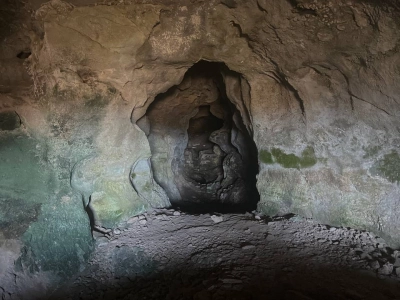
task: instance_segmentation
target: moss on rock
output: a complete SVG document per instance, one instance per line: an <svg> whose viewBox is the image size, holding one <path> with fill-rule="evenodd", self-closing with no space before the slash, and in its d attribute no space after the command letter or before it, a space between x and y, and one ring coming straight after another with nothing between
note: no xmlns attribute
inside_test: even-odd
<svg viewBox="0 0 400 300"><path fill-rule="evenodd" d="M16 263L17 267L27 270L31 272L46 271L53 272L62 279L68 277L79 271L82 265L87 261L93 248L93 241L91 236L90 227L87 215L80 205L82 201L77 197L71 197L65 196L57 204L50 202L43 204L41 210L41 214L36 222L32 223L29 228L23 236L24 246L20 257Z"/></svg>
<svg viewBox="0 0 400 300"><path fill-rule="evenodd" d="M384 157L376 162L370 170L373 175L377 175L385 178L391 182L394 183L399 183L400 181L400 157L397 151L393 150L392 151L392 152L388 154L384 155Z"/></svg>
<svg viewBox="0 0 400 300"><path fill-rule="evenodd" d="M273 162L272 156L270 152L266 150L261 150L259 154L259 158L262 163L268 164L272 164Z"/></svg>
<svg viewBox="0 0 400 300"><path fill-rule="evenodd" d="M314 149L310 146L309 146L305 148L302 153L302 157L300 159L299 163L301 168L306 168L314 166L317 162L317 159L315 155Z"/></svg>
<svg viewBox="0 0 400 300"><path fill-rule="evenodd" d="M2 232L5 238L14 239L20 237L29 227L31 223L36 221L38 216L40 212L41 204L39 203L30 203L22 199L15 199L7 197L0 197L0 207L2 208L0 211L0 232Z"/></svg>
<svg viewBox="0 0 400 300"><path fill-rule="evenodd" d="M271 153L276 162L285 168L294 168L298 169L303 168L308 168L313 166L317 163L317 159L314 150L311 146L307 146L303 151L300 157L299 157L294 154L288 154L278 148L272 148ZM271 159L272 162L272 156Z"/></svg>

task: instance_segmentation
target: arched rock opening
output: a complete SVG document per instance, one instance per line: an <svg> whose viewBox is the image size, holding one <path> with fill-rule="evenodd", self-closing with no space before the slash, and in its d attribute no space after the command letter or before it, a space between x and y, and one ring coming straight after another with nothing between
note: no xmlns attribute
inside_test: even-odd
<svg viewBox="0 0 400 300"><path fill-rule="evenodd" d="M156 182L164 189L172 205L188 211L199 212L214 211L225 212L254 210L260 198L255 184L258 171L257 149L252 138L252 128L248 111L250 96L248 84L239 74L229 70L224 64L201 61L188 70L183 80L180 84L169 89L166 93L160 94L148 108L145 115L136 123L146 133L152 153L151 162L152 173Z"/></svg>

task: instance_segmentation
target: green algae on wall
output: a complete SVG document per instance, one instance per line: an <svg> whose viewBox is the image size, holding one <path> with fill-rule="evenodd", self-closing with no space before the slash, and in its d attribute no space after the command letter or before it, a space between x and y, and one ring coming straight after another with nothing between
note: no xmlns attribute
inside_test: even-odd
<svg viewBox="0 0 400 300"><path fill-rule="evenodd" d="M41 209L41 203L31 203L19 198L13 199L15 198L3 197L0 194L0 231L6 239L15 239L20 237L29 227L31 223L36 221Z"/></svg>
<svg viewBox="0 0 400 300"><path fill-rule="evenodd" d="M288 154L278 148L272 148L271 153L266 150L261 150L259 156L261 162L266 164L279 163L282 167L287 168L294 168L298 169L303 168L308 168L313 166L317 163L317 159L314 150L311 146L307 146L302 152L300 157L293 154Z"/></svg>
<svg viewBox="0 0 400 300"><path fill-rule="evenodd" d="M1 171L0 178L0 197L12 199L25 199L30 203L41 203L48 193L52 188L52 171L46 166L41 158L42 158L47 147L42 143L18 131L0 136L0 167Z"/></svg>
<svg viewBox="0 0 400 300"><path fill-rule="evenodd" d="M16 262L17 270L30 272L49 271L61 277L69 276L77 272L90 255L93 243L88 218L82 206L81 198L77 195L72 195L68 176L63 176L68 173L67 166L63 165L59 167L51 163L53 157L49 153L49 145L43 140L34 139L25 134L23 130L14 130L0 136L0 167L2 171L0 177L0 230L5 238L22 239L24 245L21 251L21 256Z"/></svg>
<svg viewBox="0 0 400 300"><path fill-rule="evenodd" d="M81 201L77 195L73 196L63 196L61 201L56 202L56 194L52 201L42 204L41 214L36 222L32 223L30 227L23 236L24 246L20 257L16 263L17 268L29 270L30 272L45 271L52 272L61 278L69 277L79 271L89 257L93 249L93 245L88 218L81 206Z"/></svg>
<svg viewBox="0 0 400 300"><path fill-rule="evenodd" d="M16 127L16 130L0 132L0 168L3 172L0 176L0 201L5 209L0 214L0 229L6 238L21 238L23 245L20 256L16 263L16 269L25 272L50 272L55 281L68 277L79 271L88 259L93 248L93 242L89 219L82 202L82 195L71 188L71 170L75 164L96 151L94 141L99 132L101 120L105 114L105 108L114 96L106 92L103 97L96 93L77 94L72 90L56 86L48 104L43 107L48 109L47 119L48 127L42 129L50 133L34 140L17 126L8 126L4 129ZM12 123L18 125L18 119Z"/></svg>
<svg viewBox="0 0 400 300"><path fill-rule="evenodd" d="M271 153L266 150L261 150L259 154L259 158L262 163L269 164L273 164L273 161Z"/></svg>
<svg viewBox="0 0 400 300"><path fill-rule="evenodd" d="M392 151L392 152L388 154L384 155L384 157L376 162L375 163L370 170L371 174L380 176L385 178L391 182L394 183L399 183L400 181L400 157L397 151L393 150Z"/></svg>

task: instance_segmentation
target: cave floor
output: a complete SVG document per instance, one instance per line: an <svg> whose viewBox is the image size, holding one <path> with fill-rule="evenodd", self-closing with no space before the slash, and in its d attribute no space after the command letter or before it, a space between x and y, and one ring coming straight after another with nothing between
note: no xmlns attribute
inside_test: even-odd
<svg viewBox="0 0 400 300"><path fill-rule="evenodd" d="M280 299L293 299L354 299L400 299L400 283L396 273L400 258L396 260L397 252L387 247L383 240L368 232L322 225L310 220L291 215L285 217L269 218L252 214L192 215L172 210L156 210L128 221L128 228L116 230L107 237L97 237L96 249L86 269L54 293L51 299Z"/></svg>

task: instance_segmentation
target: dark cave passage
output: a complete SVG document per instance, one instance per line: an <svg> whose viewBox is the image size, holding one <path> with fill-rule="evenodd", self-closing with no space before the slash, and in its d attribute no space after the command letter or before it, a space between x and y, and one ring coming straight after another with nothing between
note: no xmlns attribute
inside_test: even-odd
<svg viewBox="0 0 400 300"><path fill-rule="evenodd" d="M251 125L249 121L244 121L242 116L247 115L249 109L245 104L242 98L241 84L247 84L239 74L229 70L224 64L201 61L188 70L182 82L165 93L159 95L149 107L144 118L137 123L147 134L152 154L151 162L155 181L166 191L173 207L192 212L241 212L254 210L259 200L259 196L256 186L256 177L258 169L257 149L252 138ZM228 88L235 91L236 104L227 95ZM225 78L230 77L229 84L237 84L233 87L227 87ZM241 99L239 104L236 99Z"/></svg>
<svg viewBox="0 0 400 300"><path fill-rule="evenodd" d="M223 120L216 117L211 114L209 106L201 106L198 113L189 121L188 136L188 142L184 154L183 171L185 175L185 178L193 182L197 182L201 184L209 184L215 181L223 175L222 163L226 155L217 144L213 143L210 139L210 135L215 131L220 129L223 125Z"/></svg>

